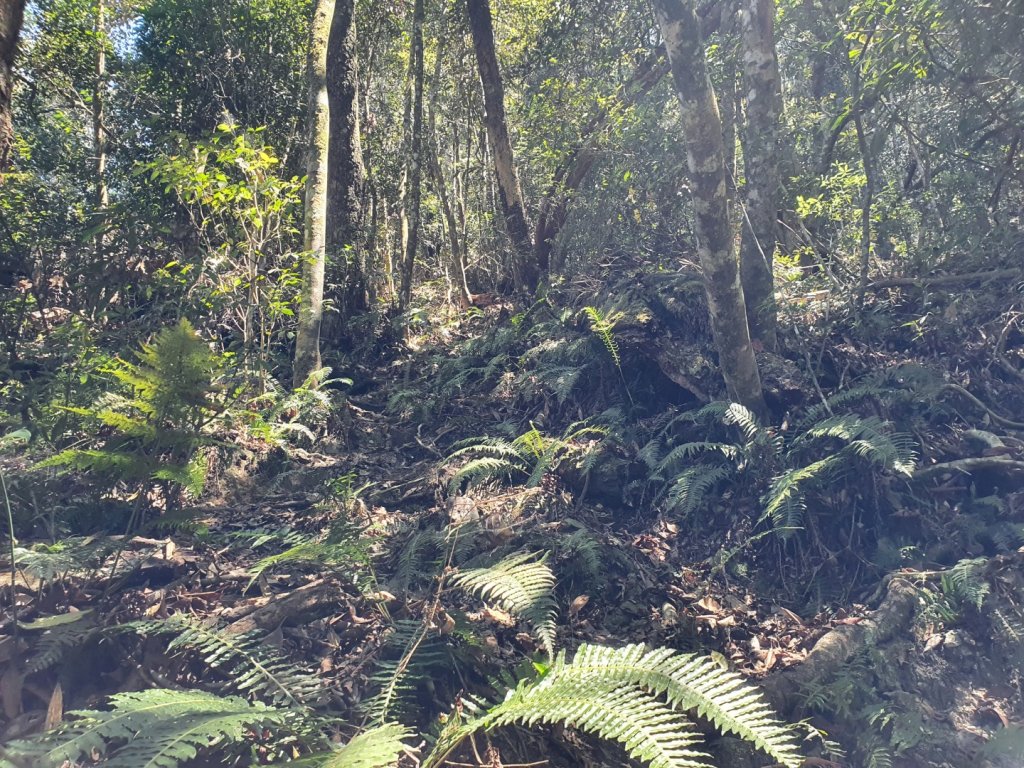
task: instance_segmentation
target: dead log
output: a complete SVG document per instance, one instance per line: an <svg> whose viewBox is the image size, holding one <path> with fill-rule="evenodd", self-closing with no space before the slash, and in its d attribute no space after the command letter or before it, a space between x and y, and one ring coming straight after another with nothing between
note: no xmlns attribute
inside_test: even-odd
<svg viewBox="0 0 1024 768"><path fill-rule="evenodd" d="M804 661L765 679L761 684L771 704L785 717L797 708L799 692L813 681L827 679L845 664L859 651L867 647L881 645L908 629L912 622L918 597L917 589L905 579L896 578L891 581L885 598L876 610L856 623L837 626L820 638Z"/></svg>

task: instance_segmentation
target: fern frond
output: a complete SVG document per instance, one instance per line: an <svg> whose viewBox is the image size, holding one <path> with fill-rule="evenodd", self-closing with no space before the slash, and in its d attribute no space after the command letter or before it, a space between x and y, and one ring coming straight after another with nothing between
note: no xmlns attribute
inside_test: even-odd
<svg viewBox="0 0 1024 768"><path fill-rule="evenodd" d="M404 727L394 723L388 723L367 730L354 737L342 748L329 756L323 764L323 768L386 768L397 764L399 756L405 751L406 745L402 742L413 734Z"/></svg>
<svg viewBox="0 0 1024 768"><path fill-rule="evenodd" d="M230 688L242 694L267 697L273 704L304 708L316 702L323 694L321 682L315 675L299 670L272 647L265 644L261 632L232 635L219 628L179 614L163 621L144 621L128 623L125 627L141 634L163 634L172 633L177 636L168 644L168 651L188 649L201 655L205 664L222 672L229 683Z"/></svg>
<svg viewBox="0 0 1024 768"><path fill-rule="evenodd" d="M696 768L706 766L706 755L696 750L701 738L681 712L692 710L711 721L721 730L746 739L784 765L793 768L802 764L791 731L775 720L761 693L737 674L723 669L711 659L678 653L671 648L651 649L637 645L617 649L583 644L571 663L561 651L540 681L522 681L504 701L478 717L449 732L422 766L428 768L441 763L460 741L479 730L515 724L562 723L622 743L631 756L661 768Z"/></svg>
<svg viewBox="0 0 1024 768"><path fill-rule="evenodd" d="M554 573L546 562L548 556L547 552L539 558L535 552L510 556L490 567L473 569L457 573L452 576L452 584L484 599L492 601L508 613L526 620L532 625L549 656L554 656L555 628L555 604L552 594L555 582Z"/></svg>
<svg viewBox="0 0 1024 768"><path fill-rule="evenodd" d="M667 505L670 510L682 516L688 516L697 510L703 502L708 493L715 485L731 476L732 472L727 466L695 466L686 469L673 479L667 495Z"/></svg>
<svg viewBox="0 0 1024 768"><path fill-rule="evenodd" d="M837 454L805 466L791 470L775 478L765 497L765 505L761 520L771 519L774 527L784 536L798 524L804 505L805 488L808 483L823 478L842 466L843 458Z"/></svg>
<svg viewBox="0 0 1024 768"><path fill-rule="evenodd" d="M25 631L44 630L34 645L33 652L26 665L26 670L29 674L45 670L60 662L69 649L81 647L92 639L100 630L95 612L89 610L76 613L64 614L28 624L18 624Z"/></svg>
<svg viewBox="0 0 1024 768"><path fill-rule="evenodd" d="M673 467L681 462L703 453L719 453L729 460L735 460L738 455L737 446L725 443L702 441L684 443L674 447L667 453L658 466L660 470Z"/></svg>
<svg viewBox="0 0 1024 768"><path fill-rule="evenodd" d="M200 691L155 690L115 694L110 699L111 710L90 710L71 712L76 720L35 740L8 745L8 753L33 757L36 768L50 768L92 759L96 755L105 755L105 768L174 768L195 758L202 751L215 745L222 756L228 745L239 746L245 743L253 732L269 726L290 729L298 723L295 713L248 702L238 697L223 697Z"/></svg>
<svg viewBox="0 0 1024 768"><path fill-rule="evenodd" d="M730 403L725 410L722 420L724 424L738 426L748 441L752 441L757 436L761 429L760 425L755 414L744 406L738 403Z"/></svg>
<svg viewBox="0 0 1024 768"><path fill-rule="evenodd" d="M657 694L665 694L672 704L682 710L695 710L724 733L732 733L752 743L784 765L798 766L802 761L794 745L792 731L777 721L760 691L737 673L724 669L709 657L680 653L668 648L651 649L641 645L632 645L617 649L583 644L572 661L570 674L584 680L597 682L636 685Z"/></svg>
<svg viewBox="0 0 1024 768"><path fill-rule="evenodd" d="M943 578L943 590L960 601L969 603L979 610L991 589L990 585L984 578L984 570L988 562L985 557L969 559L963 559L956 563Z"/></svg>
<svg viewBox="0 0 1024 768"><path fill-rule="evenodd" d="M482 456L468 462L459 469L449 482L449 492L456 493L464 484L475 485L490 479L504 475L510 477L516 474L525 473L525 469L513 461L492 456Z"/></svg>
<svg viewBox="0 0 1024 768"><path fill-rule="evenodd" d="M608 352L616 368L621 369L621 358L618 344L614 337L613 329L620 316L617 312L604 316L599 309L593 306L587 306L582 309L589 319L591 330L600 340Z"/></svg>

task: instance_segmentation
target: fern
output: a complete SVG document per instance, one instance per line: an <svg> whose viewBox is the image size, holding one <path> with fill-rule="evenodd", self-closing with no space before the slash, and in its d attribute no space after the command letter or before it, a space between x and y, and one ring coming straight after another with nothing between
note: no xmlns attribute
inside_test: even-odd
<svg viewBox="0 0 1024 768"><path fill-rule="evenodd" d="M562 651L539 681L522 681L502 702L478 717L447 732L422 767L427 768L440 764L460 741L478 731L512 724L561 723L623 743L630 755L660 768L704 767L706 755L696 750L701 738L683 712L695 711L725 733L733 733L757 746L781 764L795 768L801 761L789 729L777 723L759 691L709 658L679 654L671 649L651 649L637 644L616 649L583 644L571 663Z"/></svg>
<svg viewBox="0 0 1024 768"><path fill-rule="evenodd" d="M144 344L136 355L137 362L118 361L104 370L131 392L131 397L109 396L89 409L66 409L106 427L111 434L94 447L67 449L41 462L37 466L89 472L107 478L110 483L126 482L137 486L149 480L162 480L181 487L194 496L201 494L205 479L205 464L196 457L196 449L208 441L202 431L215 411L212 398L218 360L186 319L159 332L151 344Z"/></svg>
<svg viewBox="0 0 1024 768"><path fill-rule="evenodd" d="M675 477L668 491L667 502L668 508L679 515L686 517L693 513L700 507L710 490L719 483L726 479L733 473L729 467L718 467L696 466L687 469Z"/></svg>
<svg viewBox="0 0 1024 768"><path fill-rule="evenodd" d="M805 466L791 470L777 477L772 483L765 500L765 505L761 521L770 519L775 530L784 538L800 526L805 505L806 485L812 481L820 480L834 473L842 464L841 457L834 455Z"/></svg>
<svg viewBox="0 0 1024 768"><path fill-rule="evenodd" d="M164 621L140 621L123 625L125 629L145 634L176 634L168 646L168 651L189 650L201 655L204 664L223 673L232 689L242 694L265 697L274 704L302 708L316 702L324 693L319 679L314 675L300 671L272 648L264 643L261 631L232 635L218 628L184 616L178 615Z"/></svg>
<svg viewBox="0 0 1024 768"><path fill-rule="evenodd" d="M14 551L15 564L27 575L42 582L52 582L64 579L74 575L85 575L99 568L109 555L117 550L118 544L109 538L83 537L69 537L52 544L38 543L29 548L16 547Z"/></svg>
<svg viewBox="0 0 1024 768"><path fill-rule="evenodd" d="M984 578L984 570L988 561L984 557L960 560L942 578L942 591L956 602L970 604L977 610L981 609L983 603L991 588L989 584Z"/></svg>
<svg viewBox="0 0 1024 768"><path fill-rule="evenodd" d="M616 323L622 313L611 313L604 317L598 308L588 305L582 309L589 319L591 331L597 336L608 352L616 368L621 369L621 357L617 341L614 337L613 330Z"/></svg>
<svg viewBox="0 0 1024 768"><path fill-rule="evenodd" d="M353 738L343 747L325 760L322 768L383 768L397 764L398 758L407 747L402 741L410 737L410 732L402 726L394 723L389 723L367 730Z"/></svg>
<svg viewBox="0 0 1024 768"><path fill-rule="evenodd" d="M292 730L300 725L295 713L248 702L238 697L223 697L200 691L155 690L121 693L110 697L110 710L85 710L70 713L77 719L69 724L31 741L16 742L7 746L7 754L15 759L29 758L35 768L54 768L103 756L105 768L174 768L197 757L204 750L215 747L221 756L230 751L227 747L240 747L251 739L252 734L268 727Z"/></svg>
<svg viewBox="0 0 1024 768"><path fill-rule="evenodd" d="M537 487L547 472L556 468L570 455L582 454L586 457L596 452L593 445L580 445L579 441L595 437L603 437L608 434L607 428L590 425L586 422L575 422L568 427L561 437L545 436L532 422L529 429L511 441L490 437L475 438L458 443L443 463L447 464L474 456L459 468L449 482L449 490L454 493L466 483L472 485L500 476L514 477L524 475L526 487Z"/></svg>
<svg viewBox="0 0 1024 768"><path fill-rule="evenodd" d="M33 652L26 664L26 670L29 674L39 672L49 668L60 662L69 650L81 647L97 636L99 629L96 614L90 610L65 614L50 617L27 624L18 624L22 629L30 632L43 630L33 648Z"/></svg>
<svg viewBox="0 0 1024 768"><path fill-rule="evenodd" d="M491 600L508 613L526 620L533 626L549 657L554 655L555 629L555 603L551 593L555 582L554 573L546 563L547 553L538 559L536 554L527 553L510 556L488 568L473 569L454 574L451 579L452 584L486 600Z"/></svg>

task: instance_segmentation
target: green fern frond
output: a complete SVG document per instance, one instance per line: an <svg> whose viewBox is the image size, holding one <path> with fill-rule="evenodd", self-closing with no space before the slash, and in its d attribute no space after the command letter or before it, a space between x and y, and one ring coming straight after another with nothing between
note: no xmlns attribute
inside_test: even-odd
<svg viewBox="0 0 1024 768"><path fill-rule="evenodd" d="M807 484L832 474L844 463L840 455L833 455L808 465L788 471L774 479L765 498L765 505L761 520L771 519L774 527L784 536L798 523L803 507Z"/></svg>
<svg viewBox="0 0 1024 768"><path fill-rule="evenodd" d="M174 768L195 758L204 750L215 746L221 756L230 753L230 747L242 747L254 732L269 726L289 730L297 725L296 713L247 702L239 697L223 697L200 691L155 690L115 694L109 701L112 709L71 712L76 720L35 740L7 745L8 754L31 757L36 768L53 768L103 755L105 768Z"/></svg>
<svg viewBox="0 0 1024 768"><path fill-rule="evenodd" d="M452 576L452 584L484 599L492 601L508 613L526 620L532 625L549 656L554 656L556 607L552 594L556 577L546 562L548 556L547 552L539 558L535 552L509 556L491 567L472 569L457 573Z"/></svg>
<svg viewBox="0 0 1024 768"><path fill-rule="evenodd" d="M118 544L112 539L100 537L68 537L52 545L44 544L37 544L29 548L16 547L14 551L15 563L26 575L44 582L50 582L73 575L85 575L100 567L109 555L118 549Z"/></svg>
<svg viewBox="0 0 1024 768"><path fill-rule="evenodd" d="M724 466L695 466L686 469L674 478L667 494L667 505L670 510L684 517L688 516L696 511L703 502L709 491L716 485L732 475L731 469Z"/></svg>
<svg viewBox="0 0 1024 768"><path fill-rule="evenodd" d="M989 583L984 579L984 571L988 562L985 557L959 560L943 577L942 583L943 591L958 600L973 605L975 609L980 610L985 598L989 593L991 588Z"/></svg>
<svg viewBox="0 0 1024 768"><path fill-rule="evenodd" d="M100 630L96 615L92 610L59 615L27 624L19 623L20 628L29 632L43 630L33 647L33 652L26 664L26 671L31 674L45 670L60 662L70 649L82 647L97 635Z"/></svg>
<svg viewBox="0 0 1024 768"><path fill-rule="evenodd" d="M727 425L734 425L739 427L748 441L753 440L762 429L755 414L745 407L738 403L729 403L723 416L723 423Z"/></svg>
<svg viewBox="0 0 1024 768"><path fill-rule="evenodd" d="M464 484L475 485L497 477L504 476L510 477L526 472L525 468L510 460L491 456L482 456L468 462L459 469L449 482L449 492L456 493Z"/></svg>
<svg viewBox="0 0 1024 768"><path fill-rule="evenodd" d="M749 741L781 764L795 768L802 762L790 730L775 720L761 693L737 674L723 669L711 659L679 654L671 649L649 649L642 645L617 648L582 645L571 663L562 651L539 681L522 681L502 702L478 717L451 730L424 763L424 768L440 764L461 740L480 730L515 724L561 723L622 743L631 756L661 768L695 768L707 766L706 755L696 750L701 738L681 712L694 711L713 722L719 729Z"/></svg>
<svg viewBox="0 0 1024 768"><path fill-rule="evenodd" d="M665 455L658 466L658 470L664 470L675 466L684 461L692 458L703 453L719 453L729 460L735 460L739 453L737 446L725 443L702 441L684 443L674 447Z"/></svg>
<svg viewBox="0 0 1024 768"><path fill-rule="evenodd" d="M276 705L285 705L298 709L308 707L323 696L323 688L319 679L313 674L299 670L294 665L263 641L263 634L259 631L241 634L231 634L219 628L179 614L163 621L138 621L123 626L127 629L144 634L176 634L168 646L168 652L186 649L201 655L205 664L223 673L231 689L241 694L264 697Z"/></svg>
<svg viewBox="0 0 1024 768"><path fill-rule="evenodd" d="M582 311L587 315L591 330L600 340L608 352L616 368L621 369L621 358L619 348L613 332L615 324L621 315L620 313L611 313L606 316L601 313L599 309L593 306L585 306Z"/></svg>
<svg viewBox="0 0 1024 768"><path fill-rule="evenodd" d="M403 741L413 735L405 727L394 723L388 723L367 730L356 736L338 751L330 755L323 764L323 768L386 768L397 764L398 759L407 748Z"/></svg>

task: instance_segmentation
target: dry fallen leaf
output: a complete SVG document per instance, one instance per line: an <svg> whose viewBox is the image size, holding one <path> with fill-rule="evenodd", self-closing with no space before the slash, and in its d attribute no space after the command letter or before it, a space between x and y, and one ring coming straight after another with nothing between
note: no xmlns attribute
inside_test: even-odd
<svg viewBox="0 0 1024 768"><path fill-rule="evenodd" d="M50 698L44 722L44 730L49 730L55 727L62 721L64 713L64 704L62 687L59 681L55 687Z"/></svg>
<svg viewBox="0 0 1024 768"><path fill-rule="evenodd" d="M590 596L588 595L582 594L573 599L569 606L568 613L571 618L579 614L586 606L590 600Z"/></svg>

